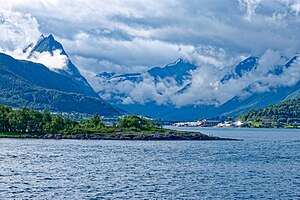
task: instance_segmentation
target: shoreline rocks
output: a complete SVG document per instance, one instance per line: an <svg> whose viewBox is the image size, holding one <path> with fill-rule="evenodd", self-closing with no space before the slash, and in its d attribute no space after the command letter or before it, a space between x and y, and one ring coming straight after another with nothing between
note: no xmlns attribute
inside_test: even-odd
<svg viewBox="0 0 300 200"><path fill-rule="evenodd" d="M238 139L226 138L222 138L213 136L209 136L201 133L195 132L182 132L178 133L170 131L166 133L133 133L129 132L123 133L117 132L112 134L102 133L77 134L72 135L56 134L33 135L28 134L24 137L11 137L7 136L1 138L12 138L45 139L56 139L58 140L63 139L86 140L130 140L139 141L137 140L144 141L164 141L195 140L199 141L200 140L204 141L213 140L221 140L238 141Z"/></svg>

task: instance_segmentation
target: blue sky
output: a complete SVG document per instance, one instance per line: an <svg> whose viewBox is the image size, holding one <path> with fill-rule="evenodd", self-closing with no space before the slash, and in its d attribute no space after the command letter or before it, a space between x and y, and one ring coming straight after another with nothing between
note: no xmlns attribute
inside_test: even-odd
<svg viewBox="0 0 300 200"><path fill-rule="evenodd" d="M0 41L0 47L11 54L20 57L21 49L32 42L35 42L42 33L46 35L52 33L62 43L72 59L78 67L89 79L97 73L104 71L129 72L144 71L150 67L157 66L163 66L180 58L192 61L203 67L200 71L212 80L217 77L218 72L237 63L249 55L262 56L267 55L268 60L275 60L281 56L290 57L299 51L300 47L300 0L188 0L151 0L103 0L99 1L87 0L16 0L12 1L0 0L0 30L2 34ZM238 92L234 91L231 96ZM230 97L226 97L223 101Z"/></svg>

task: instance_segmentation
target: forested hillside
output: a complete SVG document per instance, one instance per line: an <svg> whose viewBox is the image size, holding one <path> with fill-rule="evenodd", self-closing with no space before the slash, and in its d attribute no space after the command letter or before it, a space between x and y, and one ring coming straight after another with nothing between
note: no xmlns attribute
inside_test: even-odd
<svg viewBox="0 0 300 200"><path fill-rule="evenodd" d="M271 105L266 108L257 110L252 110L238 117L238 119L245 122L249 125L255 127L267 127L271 126L286 127L298 127L299 124L300 126L300 101L298 98L297 100L293 100L285 101L275 105Z"/></svg>

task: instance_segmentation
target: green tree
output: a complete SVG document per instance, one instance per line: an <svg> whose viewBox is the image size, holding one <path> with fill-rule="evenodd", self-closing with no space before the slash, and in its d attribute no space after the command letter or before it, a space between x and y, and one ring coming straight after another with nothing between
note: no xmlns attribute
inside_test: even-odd
<svg viewBox="0 0 300 200"><path fill-rule="evenodd" d="M119 125L120 128L130 129L145 130L152 130L159 127L159 125L149 120L147 120L144 118L140 117L136 115L130 115L130 116L123 118L120 120Z"/></svg>
<svg viewBox="0 0 300 200"><path fill-rule="evenodd" d="M11 112L13 112L12 108L7 106L0 105L0 131L8 132L10 128L9 121L9 116Z"/></svg>
<svg viewBox="0 0 300 200"><path fill-rule="evenodd" d="M103 127L104 127L104 125L101 120L98 113L97 113L90 118L90 123L91 121L92 126L96 127L100 127L98 128Z"/></svg>
<svg viewBox="0 0 300 200"><path fill-rule="evenodd" d="M60 117L60 116L56 116L52 118L51 127L50 132L53 133L58 133L58 132L63 130L64 128L64 122L63 118Z"/></svg>
<svg viewBox="0 0 300 200"><path fill-rule="evenodd" d="M52 119L51 115L49 111L44 111L43 114L43 122L46 123L53 121L52 120Z"/></svg>

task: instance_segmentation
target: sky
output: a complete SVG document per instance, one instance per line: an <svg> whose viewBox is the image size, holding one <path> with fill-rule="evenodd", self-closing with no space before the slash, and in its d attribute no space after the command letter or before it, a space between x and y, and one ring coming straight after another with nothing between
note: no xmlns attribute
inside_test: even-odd
<svg viewBox="0 0 300 200"><path fill-rule="evenodd" d="M193 74L194 88L202 87L207 95L211 94L212 87L203 84L199 79L217 80L223 70L231 67L250 55L266 57L270 60L279 59L283 56L288 58L299 52L300 46L300 0L169 0L103 0L99 1L87 0L0 0L0 49L18 58L23 58L22 49L32 42L36 42L41 35L53 34L57 40L61 42L72 60L83 74L97 87L92 78L98 73L106 71L122 73L139 72L144 71L154 66L162 66L182 58L197 64L200 68ZM186 96L192 103L204 97L191 90ZM240 92L240 88L233 91L226 97L222 96L218 101L223 102ZM167 88L168 94L167 100L179 105L183 103L175 103L178 97L168 95L172 93ZM250 84L254 83L248 79L242 81ZM217 98L215 93L210 99ZM180 101L186 101L182 96ZM49 59L48 55L43 56ZM55 60L64 60L60 58Z"/></svg>

